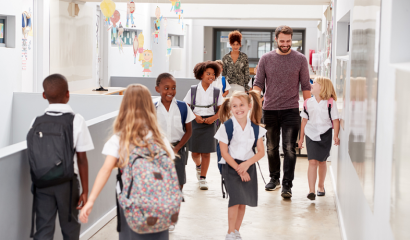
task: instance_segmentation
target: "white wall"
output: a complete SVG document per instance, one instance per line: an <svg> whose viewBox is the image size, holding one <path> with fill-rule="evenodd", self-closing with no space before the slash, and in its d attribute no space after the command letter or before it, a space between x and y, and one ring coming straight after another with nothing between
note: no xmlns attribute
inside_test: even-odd
<svg viewBox="0 0 410 240"><path fill-rule="evenodd" d="M2 113L0 119L0 148L7 146L10 142L10 131L12 108L12 99L14 87L16 83L21 81L22 74L21 67L21 41L22 37L21 30L21 24L22 2L21 0L15 0L11 1L7 0L0 0L0 14L9 15L14 15L16 18L16 28L16 39L15 48L8 48L0 47L0 95L1 111Z"/></svg>

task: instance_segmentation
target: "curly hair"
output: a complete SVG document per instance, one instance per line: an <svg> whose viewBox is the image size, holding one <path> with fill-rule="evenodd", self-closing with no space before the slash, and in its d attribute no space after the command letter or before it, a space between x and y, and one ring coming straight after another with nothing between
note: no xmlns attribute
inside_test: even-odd
<svg viewBox="0 0 410 240"><path fill-rule="evenodd" d="M203 62L196 64L193 71L196 79L201 80L203 75L206 70L206 69L211 68L214 70L215 74L215 78L219 77L220 73L221 73L221 69L218 63L211 61L205 61L207 62Z"/></svg>
<svg viewBox="0 0 410 240"><path fill-rule="evenodd" d="M242 34L239 31L235 30L235 31L230 32L228 38L229 38L229 42L232 46L236 41L241 45Z"/></svg>

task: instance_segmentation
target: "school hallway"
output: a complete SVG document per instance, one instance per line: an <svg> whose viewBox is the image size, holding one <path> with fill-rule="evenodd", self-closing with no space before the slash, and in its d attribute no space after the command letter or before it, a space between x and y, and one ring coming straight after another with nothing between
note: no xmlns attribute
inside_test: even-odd
<svg viewBox="0 0 410 240"><path fill-rule="evenodd" d="M296 167L294 185L292 189L293 197L289 200L284 200L281 196L281 189L269 192L265 191L263 182L258 169L258 207L254 208L247 207L243 223L240 232L244 240L266 240L270 239L281 240L297 240L301 239L312 240L339 240L341 237L332 183L329 170L325 183L326 197L317 197L314 202L306 198L308 191L307 176L308 160L303 157L298 157ZM194 168L195 164L190 156L186 167L187 175L187 183L184 187L185 202L181 206L180 217L175 230L170 233L170 240L224 239L228 228L227 215L228 200L222 198L220 175L216 165L216 154L212 154L210 166L207 177L209 190L205 191L199 190ZM116 229L116 217L103 228L93 236L90 240L114 240L119 238ZM259 161L266 181L269 181L268 168L268 161L266 156Z"/></svg>

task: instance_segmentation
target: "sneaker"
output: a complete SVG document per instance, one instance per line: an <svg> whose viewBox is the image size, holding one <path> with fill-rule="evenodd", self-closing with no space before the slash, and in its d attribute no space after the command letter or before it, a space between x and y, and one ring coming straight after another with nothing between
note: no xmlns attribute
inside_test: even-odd
<svg viewBox="0 0 410 240"><path fill-rule="evenodd" d="M175 229L175 225L173 224L172 223L169 227L169 231L174 231Z"/></svg>
<svg viewBox="0 0 410 240"><path fill-rule="evenodd" d="M271 191L276 190L276 189L281 187L280 184L280 183L279 179L277 179L271 178L269 183L267 185L266 183L265 190L267 191Z"/></svg>
<svg viewBox="0 0 410 240"><path fill-rule="evenodd" d="M291 198L292 196L291 186L290 188L289 185L290 184L285 184L281 187L283 187L281 196L284 198Z"/></svg>
<svg viewBox="0 0 410 240"><path fill-rule="evenodd" d="M201 167L197 168L199 167L196 167L196 174L197 180L200 180L201 172Z"/></svg>
<svg viewBox="0 0 410 240"><path fill-rule="evenodd" d="M232 233L227 234L225 240L236 240L236 236L234 232L230 232Z"/></svg>
<svg viewBox="0 0 410 240"><path fill-rule="evenodd" d="M200 190L208 190L208 185L206 179L200 179L199 182L199 186Z"/></svg>
<svg viewBox="0 0 410 240"><path fill-rule="evenodd" d="M236 240L242 240L241 236L239 232L240 231L235 230L234 235L235 233Z"/></svg>

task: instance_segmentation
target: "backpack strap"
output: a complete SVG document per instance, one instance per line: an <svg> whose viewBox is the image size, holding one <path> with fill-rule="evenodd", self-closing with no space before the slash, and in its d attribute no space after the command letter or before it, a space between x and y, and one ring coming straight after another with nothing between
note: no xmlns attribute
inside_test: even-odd
<svg viewBox="0 0 410 240"><path fill-rule="evenodd" d="M309 119L309 114L307 110L307 101L311 98L309 98L305 100L303 106L304 111L307 115L308 117L308 121Z"/></svg>
<svg viewBox="0 0 410 240"><path fill-rule="evenodd" d="M117 232L121 232L121 223L120 210L120 206L118 200L118 194L116 190L116 196L117 214ZM122 173L120 169L121 168L118 168L117 179L118 184L119 183L120 189L122 192L123 186L122 177Z"/></svg>
<svg viewBox="0 0 410 240"><path fill-rule="evenodd" d="M34 236L34 229L35 215L36 199L36 187L33 183L32 186L33 196L32 211L31 225L30 238L33 238Z"/></svg>
<svg viewBox="0 0 410 240"><path fill-rule="evenodd" d="M183 127L184 132L186 132L186 121L188 112L188 108L185 102L177 100L177 104L180 111L181 117L182 129Z"/></svg>
<svg viewBox="0 0 410 240"><path fill-rule="evenodd" d="M222 76L222 83L223 89L222 87L222 92L225 93L226 92L225 88L226 90L226 80L225 76Z"/></svg>
<svg viewBox="0 0 410 240"><path fill-rule="evenodd" d="M232 119L228 119L224 124L225 128L228 138L228 146L230 145L230 141L231 141L233 136L233 132L234 128Z"/></svg>
<svg viewBox="0 0 410 240"><path fill-rule="evenodd" d="M233 136L233 123L232 119L229 119L225 122L224 123L225 128L228 138L228 146L229 146ZM228 191L226 187L225 180L224 176L227 176L227 167L226 165L229 163L226 163L224 167L223 165L222 168L222 172L225 174L221 174L221 186L223 197L224 199L225 197L224 185L225 185L226 195L228 199L229 195Z"/></svg>
<svg viewBox="0 0 410 240"><path fill-rule="evenodd" d="M251 125L253 129L254 133L255 140L254 143L253 147L253 151L256 155L256 150L257 144L259 133L259 127L258 125L253 123L252 121L251 124ZM256 162L258 166L263 180L266 186L266 182L262 173L259 162Z"/></svg>
<svg viewBox="0 0 410 240"><path fill-rule="evenodd" d="M328 110L329 118L332 123L332 129L333 127L333 121L331 115L331 110L333 106L334 101L333 98L329 98L328 101L328 105L327 103L328 107Z"/></svg>
<svg viewBox="0 0 410 240"><path fill-rule="evenodd" d="M196 101L196 97L198 85L192 85L191 88L191 110L193 111L195 107Z"/></svg>
<svg viewBox="0 0 410 240"><path fill-rule="evenodd" d="M217 105L219 98L220 93L220 89L216 87L214 87L213 95L214 103L213 101L214 112L217 113Z"/></svg>

